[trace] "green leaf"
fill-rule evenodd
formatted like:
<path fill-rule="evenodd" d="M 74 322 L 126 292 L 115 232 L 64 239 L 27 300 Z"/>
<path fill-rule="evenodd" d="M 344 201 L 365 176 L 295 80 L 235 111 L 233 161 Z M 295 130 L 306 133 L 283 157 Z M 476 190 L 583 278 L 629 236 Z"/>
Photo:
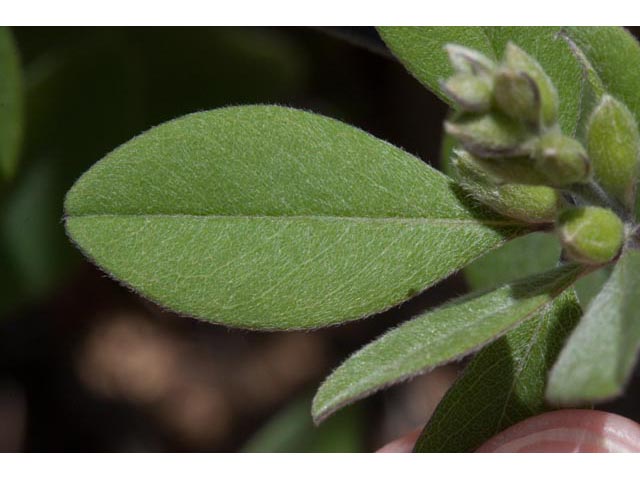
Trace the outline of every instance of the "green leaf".
<path fill-rule="evenodd" d="M 18 53 L 11 33 L 8 27 L 0 27 L 0 177 L 11 178 L 14 174 L 18 158 L 20 145 L 22 137 L 23 120 L 22 80 Z"/>
<path fill-rule="evenodd" d="M 581 310 L 573 291 L 567 290 L 537 314 L 479 352 L 465 369 L 461 376 L 448 392 L 434 413 L 414 447 L 416 452 L 466 452 L 473 451 L 495 434 L 520 421 L 548 410 L 544 397 L 547 374 L 570 332 L 580 318 Z"/>
<path fill-rule="evenodd" d="M 222 109 L 190 115 L 155 128 L 121 146 L 86 173 L 70 191 L 65 202 L 67 231 L 85 253 L 106 271 L 153 300 L 180 313 L 240 327 L 277 329 L 318 327 L 354 319 L 380 311 L 410 297 L 512 236 L 526 231 L 524 226 L 469 205 L 447 177 L 410 155 L 349 125 L 310 113 L 280 107 L 248 106 Z"/>
<path fill-rule="evenodd" d="M 555 234 L 537 232 L 513 240 L 497 249 L 489 252 L 473 262 L 464 269 L 465 277 L 472 290 L 490 289 L 514 280 L 546 271 L 557 265 L 561 251 L 561 246 Z"/>
<path fill-rule="evenodd" d="M 576 405 L 605 400 L 621 393 L 633 369 L 640 346 L 640 323 L 637 318 L 640 307 L 640 274 L 640 251 L 630 248 L 623 252 L 608 280 L 598 295 L 593 299 L 578 326 L 570 337 L 556 364 L 551 371 L 547 393 L 547 398 L 554 403 L 564 405 Z"/>
<path fill-rule="evenodd" d="M 477 50 L 494 59 L 501 58 L 507 44 L 510 40 L 537 60 L 552 80 L 558 92 L 560 100 L 560 125 L 566 134 L 573 134 L 579 117 L 582 86 L 584 81 L 580 65 L 566 41 L 558 35 L 562 27 L 378 27 L 378 31 L 391 51 L 416 78 L 445 101 L 449 101 L 441 90 L 439 82 L 450 77 L 453 71 L 444 48 L 447 43 L 453 43 Z"/>
<path fill-rule="evenodd" d="M 619 27 L 565 27 L 564 32 L 580 49 L 599 76 L 606 91 L 623 102 L 634 113 L 636 121 L 640 122 L 640 95 L 638 95 L 638 85 L 640 85 L 640 46 L 635 38 L 626 29 Z"/>
<path fill-rule="evenodd" d="M 421 315 L 397 327 L 355 353 L 327 378 L 318 391 L 314 399 L 312 414 L 317 422 L 322 420 L 343 406 L 373 393 L 382 388 L 427 371 L 439 365 L 452 361 L 481 347 L 527 319 L 537 315 L 559 294 L 573 282 L 583 268 L 573 265 L 568 265 L 518 283 L 506 285 L 486 294 L 462 299 Z"/>
<path fill-rule="evenodd" d="M 315 427 L 309 415 L 311 398 L 306 396 L 295 400 L 278 412 L 250 438 L 241 450 L 248 453 L 304 453 L 308 452 L 319 453 L 356 453 L 365 451 L 364 441 L 365 425 L 363 411 L 356 405 L 341 412 L 320 426 Z"/>
<path fill-rule="evenodd" d="M 574 287 L 581 306 L 585 311 L 592 299 L 595 298 L 605 284 L 611 273 L 611 265 L 606 266 L 598 269 L 578 279 Z"/>

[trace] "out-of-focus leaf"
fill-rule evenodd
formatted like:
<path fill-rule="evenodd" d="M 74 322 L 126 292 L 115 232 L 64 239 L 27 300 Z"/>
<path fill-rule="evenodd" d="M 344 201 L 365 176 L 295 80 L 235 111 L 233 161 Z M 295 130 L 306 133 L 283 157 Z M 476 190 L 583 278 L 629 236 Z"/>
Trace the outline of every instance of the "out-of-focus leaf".
<path fill-rule="evenodd" d="M 475 356 L 441 402 L 416 443 L 415 452 L 468 452 L 474 450 L 495 434 L 520 421 L 548 410 L 544 397 L 547 374 L 570 332 L 580 318 L 581 310 L 573 291 L 567 290 L 541 311 L 504 336 L 486 347 Z"/>
<path fill-rule="evenodd" d="M 565 133 L 573 135 L 579 118 L 581 97 L 584 80 L 581 67 L 566 41 L 559 34 L 561 27 L 378 27 L 381 36 L 392 51 L 415 77 L 444 100 L 449 101 L 441 90 L 439 82 L 451 75 L 452 71 L 447 55 L 443 47 L 448 43 L 456 43 L 479 51 L 493 59 L 500 59 L 506 45 L 511 40 L 538 61 L 552 80 L 558 92 L 560 100 L 560 125 Z"/>
<path fill-rule="evenodd" d="M 277 100 L 296 90 L 304 78 L 303 57 L 288 39 L 271 30 L 205 29 L 164 29 L 70 29 L 19 29 L 16 34 L 28 62 L 25 70 L 27 127 L 24 148 L 25 165 L 12 190 L 6 192 L 1 223 L 7 227 L 0 234 L 0 259 L 5 287 L 0 300 L 0 311 L 43 295 L 72 272 L 81 257 L 69 242 L 61 222 L 64 194 L 83 171 L 103 155 L 145 128 L 171 116 L 229 103 Z"/>
<path fill-rule="evenodd" d="M 545 309 L 554 298 L 575 281 L 582 267 L 568 265 L 518 283 L 506 285 L 486 294 L 460 300 L 422 315 L 397 327 L 355 353 L 331 374 L 321 386 L 314 399 L 312 412 L 315 420 L 320 421 L 343 406 L 371 394 L 377 390 L 424 372 L 476 350 L 520 323 L 537 315 Z"/>
<path fill-rule="evenodd" d="M 638 314 L 640 310 L 640 250 L 629 248 L 623 252 L 603 288 L 591 302 L 585 314 L 564 348 L 550 374 L 547 397 L 553 403 L 564 405 L 578 405 L 605 400 L 621 393 L 634 367 L 640 347 L 640 325 Z"/>
<path fill-rule="evenodd" d="M 11 178 L 14 174 L 18 160 L 23 128 L 23 94 L 21 69 L 17 49 L 10 30 L 6 27 L 0 27 L 0 177 Z"/>
<path fill-rule="evenodd" d="M 580 278 L 574 286 L 578 299 L 583 310 L 586 310 L 591 301 L 600 291 L 611 274 L 611 266 L 606 266 L 596 270 Z"/>
<path fill-rule="evenodd" d="M 356 319 L 385 309 L 416 294 L 527 227 L 513 221 L 495 216 L 460 196 L 448 178 L 412 156 L 349 125 L 311 113 L 280 107 L 246 105 L 190 115 L 154 128 L 117 149 L 81 177 L 68 194 L 65 205 L 67 231 L 89 257 L 108 272 L 146 296 L 178 312 L 234 326 L 267 329 L 313 328 Z"/>
<path fill-rule="evenodd" d="M 365 424 L 362 412 L 358 406 L 354 406 L 341 412 L 319 427 L 314 426 L 310 414 L 311 398 L 305 397 L 296 400 L 279 412 L 255 433 L 243 447 L 242 451 L 250 453 L 304 453 L 308 452 L 321 453 L 356 453 L 364 451 L 364 444 Z"/>
<path fill-rule="evenodd" d="M 253 103 L 273 103 L 290 102 L 306 84 L 308 72 L 306 52 L 275 28 L 231 28 L 155 27 L 157 28 L 127 29 L 123 32 L 132 53 L 136 53 L 141 77 L 145 118 L 145 124 L 150 127 L 185 114 L 229 105 Z"/>

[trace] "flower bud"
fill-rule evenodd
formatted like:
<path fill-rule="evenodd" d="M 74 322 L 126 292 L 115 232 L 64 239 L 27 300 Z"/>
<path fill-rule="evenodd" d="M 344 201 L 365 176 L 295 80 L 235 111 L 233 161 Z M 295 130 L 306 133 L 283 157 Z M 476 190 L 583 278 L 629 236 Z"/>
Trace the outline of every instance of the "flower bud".
<path fill-rule="evenodd" d="M 482 54 L 474 50 L 455 44 L 448 44 L 444 47 L 449 57 L 451 64 L 456 72 L 461 73 L 468 73 L 478 75 L 487 75 L 491 76 L 495 66 L 494 62 Z"/>
<path fill-rule="evenodd" d="M 540 173 L 545 176 L 547 180 L 546 184 L 555 187 L 563 187 L 575 183 L 584 183 L 589 180 L 591 167 L 584 147 L 575 139 L 565 136 L 557 129 L 544 134 L 536 140 L 533 146 L 535 162 L 535 169 Z"/>
<path fill-rule="evenodd" d="M 610 210 L 597 207 L 570 208 L 561 213 L 557 222 L 557 231 L 567 257 L 577 262 L 589 264 L 600 264 L 609 262 L 617 256 L 622 246 L 624 239 L 624 225 L 618 216 Z"/>
<path fill-rule="evenodd" d="M 538 129 L 540 125 L 541 103 L 539 90 L 534 80 L 526 72 L 502 68 L 496 74 L 494 80 L 494 99 L 496 107 L 506 115 L 518 121 L 522 121 Z"/>
<path fill-rule="evenodd" d="M 498 156 L 516 156 L 523 153 L 522 146 L 531 136 L 523 125 L 518 122 L 514 122 L 506 116 L 496 113 L 478 115 L 463 115 L 452 121 L 445 122 L 445 131 L 459 141 L 465 149 L 477 157 L 484 158 Z"/>
<path fill-rule="evenodd" d="M 524 73 L 533 80 L 539 92 L 541 118 L 543 125 L 550 126 L 556 123 L 558 115 L 558 106 L 559 102 L 557 92 L 552 82 L 538 62 L 521 49 L 514 44 L 509 42 L 506 47 L 503 65 L 512 71 Z"/>
<path fill-rule="evenodd" d="M 558 191 L 545 186 L 530 186 L 510 184 L 504 185 L 496 185 L 490 176 L 474 158 L 466 152 L 457 150 L 452 157 L 458 183 L 477 200 L 500 214 L 534 224 L 547 223 L 553 223 L 560 209 L 564 204 L 564 200 Z"/>
<path fill-rule="evenodd" d="M 590 160 L 593 166 L 594 176 L 603 189 L 627 207 L 631 207 L 634 201 L 636 180 L 638 176 L 638 165 L 640 161 L 640 135 L 633 115 L 624 104 L 605 94 L 591 116 L 587 128 L 587 146 Z"/>
<path fill-rule="evenodd" d="M 441 85 L 443 91 L 456 103 L 460 106 L 462 110 L 470 112 L 485 112 L 490 110 L 493 87 L 493 83 L 490 77 L 486 76 L 479 76 L 468 73 L 458 73 L 450 78 Z"/>
<path fill-rule="evenodd" d="M 474 157 L 474 161 L 490 176 L 493 182 L 500 185 L 511 184 L 517 184 L 533 186 L 544 186 L 550 184 L 546 175 L 536 170 L 534 159 L 528 156 L 517 156 L 519 157 L 499 158 L 484 158 Z"/>

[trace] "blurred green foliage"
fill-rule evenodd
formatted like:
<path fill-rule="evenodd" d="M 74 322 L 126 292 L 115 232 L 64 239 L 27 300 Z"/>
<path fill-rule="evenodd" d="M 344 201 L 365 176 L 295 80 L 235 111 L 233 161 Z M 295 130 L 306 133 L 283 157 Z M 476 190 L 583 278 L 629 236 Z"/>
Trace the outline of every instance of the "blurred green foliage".
<path fill-rule="evenodd" d="M 14 181 L 0 192 L 0 306 L 0 316 L 29 301 L 39 299 L 63 283 L 78 265 L 80 257 L 66 237 L 61 220 L 64 194 L 82 172 L 112 149 L 151 126 L 187 113 L 240 103 L 280 103 L 293 96 L 304 87 L 308 75 L 304 52 L 279 31 L 270 29 L 208 28 L 84 29 L 26 29 L 14 30 L 23 63 L 26 101 L 26 128 L 20 169 Z"/>

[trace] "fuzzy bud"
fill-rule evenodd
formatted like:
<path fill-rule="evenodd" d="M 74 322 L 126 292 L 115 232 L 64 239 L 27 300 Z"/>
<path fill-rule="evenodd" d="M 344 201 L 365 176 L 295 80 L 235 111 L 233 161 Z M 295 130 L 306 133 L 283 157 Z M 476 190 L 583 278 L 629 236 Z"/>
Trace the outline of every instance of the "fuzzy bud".
<path fill-rule="evenodd" d="M 557 92 L 552 82 L 538 62 L 521 49 L 514 44 L 509 42 L 506 47 L 503 66 L 514 72 L 522 72 L 532 79 L 536 86 L 539 92 L 541 119 L 544 126 L 551 126 L 556 123 L 558 116 L 558 108 L 559 102 Z"/>
<path fill-rule="evenodd" d="M 577 262 L 596 265 L 609 262 L 617 256 L 622 246 L 624 239 L 624 225 L 618 216 L 610 210 L 597 207 L 570 208 L 561 213 L 557 222 L 557 231 L 567 257 Z"/>
<path fill-rule="evenodd" d="M 471 155 L 466 152 L 458 150 L 454 152 L 452 160 L 458 183 L 477 200 L 497 212 L 508 217 L 518 219 L 528 223 L 536 224 L 553 223 L 559 211 L 564 206 L 564 200 L 558 191 L 545 186 L 531 186 L 510 184 L 504 185 L 499 185 L 493 182 L 491 177 L 485 170 Z"/>
<path fill-rule="evenodd" d="M 535 162 L 535 169 L 547 178 L 547 185 L 555 187 L 564 187 L 576 183 L 586 183 L 590 178 L 590 163 L 585 150 L 581 143 L 574 139 L 564 135 L 557 129 L 544 134 L 536 140 L 533 146 Z"/>
<path fill-rule="evenodd" d="M 627 207 L 631 207 L 634 201 L 636 180 L 638 176 L 638 165 L 640 161 L 640 135 L 633 115 L 624 104 L 608 95 L 604 95 L 600 103 L 591 115 L 587 129 L 587 146 L 590 159 L 592 163 L 595 177 L 599 184 L 610 194 Z"/>
<path fill-rule="evenodd" d="M 442 83 L 441 88 L 462 110 L 470 112 L 485 112 L 490 109 L 493 89 L 493 83 L 491 77 L 474 75 L 470 73 L 458 73 L 451 77 L 445 82 Z"/>
<path fill-rule="evenodd" d="M 455 44 L 448 44 L 444 47 L 449 57 L 451 64 L 456 72 L 461 73 L 467 73 L 477 75 L 486 75 L 491 76 L 495 66 L 494 62 L 482 54 L 474 50 Z"/>
<path fill-rule="evenodd" d="M 522 146 L 531 136 L 523 125 L 497 113 L 481 115 L 463 115 L 452 121 L 445 122 L 445 131 L 458 140 L 467 151 L 477 157 L 486 158 L 498 156 L 516 156 L 523 153 Z"/>
<path fill-rule="evenodd" d="M 538 130 L 540 123 L 541 105 L 540 92 L 533 78 L 525 72 L 502 68 L 496 74 L 494 80 L 494 100 L 496 107 L 506 115 L 518 121 L 522 121 Z"/>

